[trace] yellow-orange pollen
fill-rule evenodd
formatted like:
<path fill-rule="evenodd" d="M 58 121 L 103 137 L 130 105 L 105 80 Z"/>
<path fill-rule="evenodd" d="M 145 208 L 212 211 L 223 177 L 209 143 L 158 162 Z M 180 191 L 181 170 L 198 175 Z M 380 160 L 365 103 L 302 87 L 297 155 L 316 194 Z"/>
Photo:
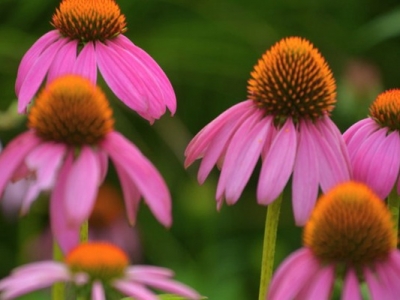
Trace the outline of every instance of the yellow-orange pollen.
<path fill-rule="evenodd" d="M 309 220 L 304 229 L 303 241 L 306 247 L 309 247 L 314 254 L 324 263 L 342 263 L 358 268 L 375 263 L 386 258 L 391 250 L 396 248 L 397 239 L 394 230 L 394 225 L 392 221 L 390 213 L 386 207 L 384 201 L 378 198 L 371 189 L 361 183 L 351 182 L 347 182 L 337 186 L 320 198 Z"/>
<path fill-rule="evenodd" d="M 79 245 L 70 252 L 65 258 L 65 262 L 73 273 L 82 272 L 87 273 L 91 279 L 98 279 L 103 281 L 107 281 L 114 278 L 122 277 L 126 268 L 129 264 L 128 256 L 119 248 L 111 244 L 104 242 L 90 242 L 88 243 L 84 243 Z"/>
<path fill-rule="evenodd" d="M 301 119 L 308 119 L 315 120 L 323 115 L 328 114 L 333 110 L 336 99 L 336 88 L 333 76 L 326 62 L 317 49 L 311 43 L 304 39 L 297 37 L 290 37 L 282 40 L 277 43 L 263 55 L 251 73 L 251 77 L 248 82 L 248 95 L 249 99 L 253 100 L 258 107 L 264 109 L 266 115 L 273 115 L 275 120 L 275 125 L 280 125 L 290 117 L 297 123 Z"/>
<path fill-rule="evenodd" d="M 380 94 L 370 107 L 370 115 L 381 127 L 385 127 L 392 131 L 400 131 L 400 89 L 393 89 L 387 91 Z"/>
<path fill-rule="evenodd" d="M 73 146 L 90 145 L 94 145 L 100 141 L 108 133 L 113 130 L 114 122 L 112 115 L 112 111 L 104 94 L 99 88 L 86 79 L 75 75 L 67 75 L 56 79 L 41 91 L 38 96 L 28 115 L 28 127 L 34 129 L 37 135 L 46 140 L 60 142 Z"/>
<path fill-rule="evenodd" d="M 51 24 L 64 36 L 83 42 L 98 40 L 103 41 L 114 37 L 126 31 L 125 15 L 121 14 L 119 6 L 115 2 L 114 0 L 63 0 L 53 16 Z"/>

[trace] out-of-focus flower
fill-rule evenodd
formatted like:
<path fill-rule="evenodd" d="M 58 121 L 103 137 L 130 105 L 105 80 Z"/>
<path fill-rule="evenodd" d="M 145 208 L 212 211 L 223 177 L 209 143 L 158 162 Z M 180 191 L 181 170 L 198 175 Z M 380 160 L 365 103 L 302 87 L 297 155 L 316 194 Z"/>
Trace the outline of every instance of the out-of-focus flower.
<path fill-rule="evenodd" d="M 130 141 L 114 130 L 114 122 L 111 109 L 103 92 L 88 80 L 76 75 L 68 75 L 57 78 L 40 93 L 28 115 L 28 124 L 29 130 L 21 134 L 8 144 L 0 155 L 0 194 L 9 182 L 28 177 L 33 179 L 22 201 L 21 212 L 26 213 L 41 191 L 52 189 L 50 204 L 51 227 L 56 238 L 66 252 L 78 242 L 78 229 L 83 222 L 88 219 L 93 207 L 99 186 L 103 181 L 108 169 L 108 157 L 113 161 L 121 182 L 128 219 L 131 224 L 135 223 L 139 203 L 142 196 L 157 219 L 165 226 L 170 226 L 172 222 L 170 194 L 164 181 L 157 170 Z"/>
<path fill-rule="evenodd" d="M 18 112 L 24 112 L 46 76 L 48 82 L 63 74 L 77 74 L 89 78 L 95 85 L 97 80 L 97 67 L 106 82 L 115 95 L 130 108 L 151 122 L 161 117 L 168 107 L 172 114 L 176 111 L 176 101 L 173 89 L 166 75 L 155 61 L 144 51 L 132 43 L 123 33 L 127 30 L 124 16 L 114 0 L 100 0 L 96 1 L 78 0 L 63 0 L 53 16 L 51 24 L 56 28 L 39 38 L 24 56 L 19 66 L 15 88 L 19 103 Z"/>
<path fill-rule="evenodd" d="M 400 194 L 400 179 L 399 175 L 400 167 L 400 89 L 393 89 L 380 94 L 370 107 L 370 116 L 356 123 L 347 130 L 343 135 L 345 141 L 347 145 L 350 158 L 353 168 L 354 179 L 364 182 L 373 189 L 383 199 L 387 197 L 397 183 L 397 193 Z"/>
<path fill-rule="evenodd" d="M 120 249 L 112 244 L 91 242 L 78 245 L 66 257 L 65 262 L 46 261 L 28 264 L 15 269 L 10 276 L 0 280 L 0 295 L 3 300 L 13 299 L 36 290 L 48 287 L 57 282 L 68 282 L 72 283 L 77 296 L 95 300 L 114 299 L 116 295 L 124 295 L 143 300 L 157 300 L 158 296 L 149 288 L 154 288 L 191 299 L 200 299 L 200 295 L 194 290 L 179 282 L 172 280 L 173 271 L 161 267 L 138 265 L 129 266 L 128 256 Z"/>
<path fill-rule="evenodd" d="M 215 164 L 222 166 L 216 194 L 218 209 L 222 204 L 225 197 L 227 204 L 234 204 L 239 198 L 260 156 L 262 160 L 261 172 L 259 178 L 257 192 L 258 204 L 268 205 L 275 200 L 283 190 L 292 174 L 292 201 L 296 224 L 301 225 L 306 222 L 317 198 L 319 185 L 324 192 L 336 184 L 350 179 L 351 171 L 344 142 L 338 129 L 329 117 L 336 101 L 335 83 L 331 72 L 323 57 L 313 45 L 303 38 L 291 37 L 280 41 L 264 54 L 255 67 L 248 85 L 248 100 L 235 105 L 223 113 L 199 132 L 189 144 L 185 153 L 186 157 L 185 166 L 187 167 L 197 159 L 202 158 L 198 176 L 199 183 L 203 183 Z"/>
<path fill-rule="evenodd" d="M 391 215 L 384 203 L 371 189 L 362 183 L 348 182 L 337 186 L 321 197 L 304 229 L 304 248 L 298 250 L 289 256 L 280 266 L 273 277 L 269 291 L 268 300 L 308 299 L 329 299 L 332 292 L 335 279 L 343 280 L 343 286 L 340 299 L 347 300 L 361 299 L 360 283 L 366 282 L 372 300 L 389 299 L 396 300 L 400 294 L 400 251 L 396 248 L 397 240 Z"/>

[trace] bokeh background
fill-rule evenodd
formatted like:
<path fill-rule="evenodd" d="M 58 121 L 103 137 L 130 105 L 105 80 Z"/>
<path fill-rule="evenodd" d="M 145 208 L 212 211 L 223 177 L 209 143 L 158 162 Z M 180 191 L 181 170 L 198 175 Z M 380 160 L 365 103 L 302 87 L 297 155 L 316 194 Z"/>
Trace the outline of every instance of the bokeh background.
<path fill-rule="evenodd" d="M 178 99 L 178 110 L 174 117 L 166 115 L 151 126 L 116 100 L 103 83 L 115 111 L 117 129 L 134 142 L 162 173 L 173 196 L 173 227 L 167 230 L 158 224 L 145 205 L 141 206 L 136 227 L 130 230 L 115 231 L 110 235 L 134 243 L 132 257 L 135 262 L 159 265 L 175 270 L 177 279 L 187 283 L 212 300 L 244 300 L 257 298 L 263 233 L 266 208 L 256 204 L 255 193 L 258 171 L 254 174 L 237 205 L 225 206 L 217 213 L 214 196 L 219 172 L 214 170 L 203 186 L 199 186 L 196 180 L 198 162 L 186 170 L 183 166 L 185 148 L 190 139 L 204 126 L 227 108 L 238 102 L 246 99 L 246 87 L 250 72 L 257 61 L 266 50 L 281 38 L 295 35 L 307 38 L 320 50 L 332 69 L 338 86 L 337 105 L 332 117 L 343 133 L 354 122 L 368 115 L 368 106 L 381 91 L 400 86 L 400 6 L 396 0 L 336 0 L 288 0 L 276 1 L 254 0 L 118 0 L 128 24 L 127 36 L 156 59 L 171 80 Z M 23 55 L 38 38 L 52 28 L 49 22 L 60 1 L 24 0 L 0 0 L 0 138 L 4 146 L 17 134 L 27 129 L 25 117 L 16 114 L 14 86 L 18 65 Z M 46 194 L 32 208 L 30 215 L 18 218 L 18 213 L 10 211 L 10 205 L 3 205 L 0 221 L 0 277 L 6 276 L 13 267 L 33 259 L 44 258 L 50 250 L 46 242 L 47 220 Z M 294 226 L 290 201 L 290 189 L 286 190 L 281 216 L 276 259 L 277 264 L 291 252 L 301 246 L 301 229 Z M 120 187 L 112 168 L 106 182 L 118 191 Z M 45 299 L 44 293 L 23 299 Z M 108 217 L 104 215 L 104 228 L 109 227 Z"/>

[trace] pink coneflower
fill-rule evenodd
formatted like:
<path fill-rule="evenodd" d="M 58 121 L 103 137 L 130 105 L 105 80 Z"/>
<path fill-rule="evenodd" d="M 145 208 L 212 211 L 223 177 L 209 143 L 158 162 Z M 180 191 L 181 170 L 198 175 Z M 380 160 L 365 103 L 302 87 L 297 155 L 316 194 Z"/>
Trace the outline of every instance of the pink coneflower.
<path fill-rule="evenodd" d="M 335 280 L 342 282 L 341 299 L 346 300 L 355 300 L 362 299 L 360 286 L 364 281 L 369 290 L 370 298 L 374 300 L 389 299 L 393 300 L 399 299 L 400 291 L 400 251 L 396 248 L 397 240 L 391 215 L 384 203 L 373 191 L 362 183 L 348 182 L 338 185 L 320 198 L 305 227 L 303 239 L 305 247 L 291 254 L 281 265 L 273 277 L 269 291 L 268 300 L 315 299 L 329 299 L 333 292 Z"/>
<path fill-rule="evenodd" d="M 144 51 L 132 43 L 123 33 L 127 30 L 124 16 L 114 0 L 63 0 L 53 16 L 51 24 L 56 28 L 42 36 L 28 51 L 24 56 L 20 64 L 15 87 L 18 100 L 18 111 L 23 113 L 47 75 L 47 81 L 51 82 L 57 76 L 70 73 L 81 75 L 88 78 L 95 84 L 97 79 L 97 67 L 108 85 L 117 97 L 129 107 L 151 122 L 161 117 L 168 107 L 172 114 L 176 111 L 176 101 L 173 89 L 167 77 L 155 61 Z"/>
<path fill-rule="evenodd" d="M 248 90 L 248 99 L 228 109 L 198 133 L 187 147 L 185 166 L 189 166 L 197 159 L 202 158 L 198 176 L 199 183 L 203 183 L 215 164 L 222 166 L 216 194 L 217 208 L 221 207 L 224 197 L 228 204 L 234 204 L 240 196 L 260 156 L 262 163 L 257 192 L 258 204 L 269 205 L 282 191 L 293 173 L 292 195 L 295 220 L 298 225 L 304 224 L 316 201 L 319 186 L 325 191 L 337 183 L 350 179 L 350 170 L 345 145 L 339 131 L 329 117 L 336 100 L 335 83 L 330 70 L 324 59 L 313 45 L 304 39 L 296 37 L 282 39 L 262 56 L 251 75 Z"/>
<path fill-rule="evenodd" d="M 78 242 L 77 228 L 88 218 L 92 210 L 99 186 L 107 173 L 108 165 L 108 157 L 112 160 L 118 173 L 123 191 L 127 214 L 130 223 L 134 224 L 141 194 L 155 216 L 164 226 L 170 226 L 172 221 L 170 196 L 167 186 L 157 170 L 130 141 L 114 130 L 114 121 L 111 108 L 103 92 L 88 80 L 76 75 L 68 75 L 57 78 L 44 89 L 38 96 L 28 115 L 28 124 L 29 130 L 15 138 L 0 155 L 0 193 L 2 193 L 9 181 L 29 177 L 31 183 L 22 202 L 21 211 L 24 215 L 42 190 L 52 190 L 50 204 L 51 226 L 55 236 L 65 251 Z"/>
<path fill-rule="evenodd" d="M 370 107 L 370 116 L 358 122 L 349 128 L 343 135 L 345 141 L 347 145 L 351 162 L 353 166 L 353 170 L 354 179 L 364 182 L 372 188 L 382 199 L 386 198 L 395 186 L 397 180 L 397 193 L 400 194 L 400 179 L 399 175 L 400 167 L 400 89 L 393 89 L 380 94 Z"/>
<path fill-rule="evenodd" d="M 110 299 L 120 299 L 125 295 L 138 300 L 156 300 L 160 298 L 149 288 L 154 288 L 194 300 L 202 298 L 197 292 L 183 284 L 171 279 L 173 271 L 161 267 L 138 265 L 129 266 L 128 257 L 122 250 L 110 243 L 92 243 L 80 244 L 67 255 L 64 263 L 60 262 L 48 261 L 33 263 L 15 269 L 10 276 L 0 281 L 0 291 L 1 299 L 9 300 L 42 288 L 48 287 L 57 282 L 70 282 L 74 289 L 74 294 L 85 299 L 99 300 Z"/>

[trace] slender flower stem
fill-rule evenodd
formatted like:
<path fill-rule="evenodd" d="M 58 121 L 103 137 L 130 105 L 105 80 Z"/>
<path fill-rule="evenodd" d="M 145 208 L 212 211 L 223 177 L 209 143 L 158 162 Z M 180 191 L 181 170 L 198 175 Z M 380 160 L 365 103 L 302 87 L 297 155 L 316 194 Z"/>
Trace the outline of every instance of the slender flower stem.
<path fill-rule="evenodd" d="M 81 225 L 80 232 L 80 243 L 83 243 L 88 242 L 88 221 L 86 221 Z"/>
<path fill-rule="evenodd" d="M 282 199 L 282 193 L 277 199 L 268 206 L 265 226 L 263 247 L 261 275 L 259 293 L 259 300 L 265 300 L 267 294 L 273 271 L 276 242 L 277 229 L 278 227 L 280 210 Z"/>
<path fill-rule="evenodd" d="M 399 211 L 400 197 L 397 193 L 396 186 L 391 192 L 388 197 L 388 207 L 391 213 L 394 224 L 394 228 L 397 236 L 398 229 L 399 223 Z"/>
<path fill-rule="evenodd" d="M 64 300 L 65 298 L 65 284 L 61 282 L 57 282 L 59 283 L 55 283 L 52 287 L 52 300 Z M 53 260 L 58 261 L 62 261 L 64 256 L 57 242 L 54 239 L 53 244 Z"/>

